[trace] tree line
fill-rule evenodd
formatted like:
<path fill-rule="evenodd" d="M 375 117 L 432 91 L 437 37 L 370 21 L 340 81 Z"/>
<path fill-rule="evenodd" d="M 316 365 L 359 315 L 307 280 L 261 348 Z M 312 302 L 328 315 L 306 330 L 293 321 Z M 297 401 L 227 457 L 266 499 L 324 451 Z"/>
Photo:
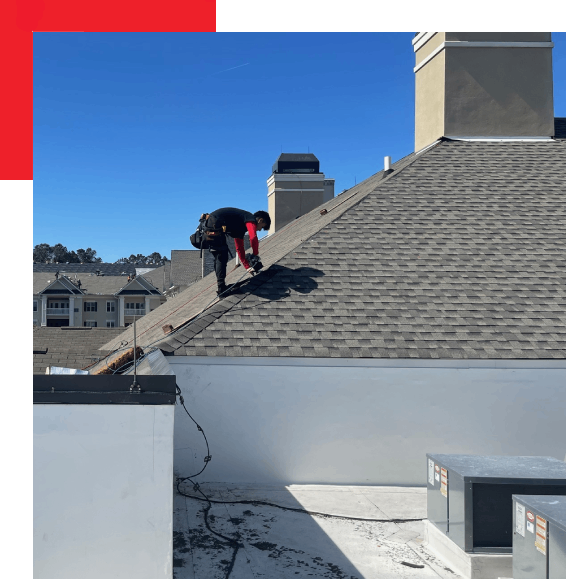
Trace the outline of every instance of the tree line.
<path fill-rule="evenodd" d="M 131 254 L 129 258 L 123 257 L 117 260 L 115 263 L 131 263 L 139 265 L 145 265 L 154 263 L 162 265 L 169 260 L 166 256 L 161 256 L 159 252 L 155 252 L 147 256 L 140 254 L 135 255 Z"/>
<path fill-rule="evenodd" d="M 91 248 L 74 250 L 69 251 L 66 247 L 59 243 L 52 246 L 48 244 L 44 243 L 35 245 L 33 249 L 33 261 L 39 263 L 102 263 L 103 260 L 97 256 L 97 251 Z M 128 257 L 122 257 L 113 263 L 129 263 L 139 265 L 145 265 L 155 263 L 162 265 L 169 259 L 165 256 L 161 256 L 159 252 L 154 252 L 147 256 L 140 254 L 136 255 L 132 254 Z"/>

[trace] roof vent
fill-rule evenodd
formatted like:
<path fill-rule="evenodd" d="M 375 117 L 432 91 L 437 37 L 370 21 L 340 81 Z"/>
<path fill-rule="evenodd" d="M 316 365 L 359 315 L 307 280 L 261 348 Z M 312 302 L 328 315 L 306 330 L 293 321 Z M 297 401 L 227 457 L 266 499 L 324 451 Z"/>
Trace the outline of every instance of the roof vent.
<path fill-rule="evenodd" d="M 393 170 L 391 167 L 391 156 L 385 156 L 384 159 L 384 167 L 383 178 L 387 177 L 387 176 L 393 172 Z"/>

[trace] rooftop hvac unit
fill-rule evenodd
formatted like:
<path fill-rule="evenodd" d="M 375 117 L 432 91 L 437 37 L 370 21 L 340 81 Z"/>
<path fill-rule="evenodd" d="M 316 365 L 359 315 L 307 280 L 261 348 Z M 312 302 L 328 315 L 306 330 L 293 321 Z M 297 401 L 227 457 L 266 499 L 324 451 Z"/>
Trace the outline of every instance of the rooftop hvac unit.
<path fill-rule="evenodd" d="M 429 521 L 466 553 L 483 553 L 500 554 L 512 552 L 513 534 L 512 519 L 513 513 L 512 494 L 547 495 L 566 495 L 566 463 L 550 457 L 484 456 L 448 454 L 427 454 L 427 516 Z"/>
<path fill-rule="evenodd" d="M 116 579 L 172 579 L 173 457 L 173 423 L 176 392 L 175 376 L 138 376 L 134 387 L 132 376 L 112 375 L 35 375 L 34 380 L 34 579 L 98 579 L 105 577 Z"/>
<path fill-rule="evenodd" d="M 566 496 L 513 495 L 513 579 L 566 579 Z"/>

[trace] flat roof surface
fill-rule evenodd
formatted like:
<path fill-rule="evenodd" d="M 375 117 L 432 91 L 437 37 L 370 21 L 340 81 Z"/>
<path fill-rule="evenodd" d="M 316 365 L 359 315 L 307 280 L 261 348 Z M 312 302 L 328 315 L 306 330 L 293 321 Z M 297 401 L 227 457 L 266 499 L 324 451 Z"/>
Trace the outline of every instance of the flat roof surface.
<path fill-rule="evenodd" d="M 361 486 L 309 485 L 280 486 L 218 483 L 201 483 L 201 490 L 212 500 L 226 503 L 213 503 L 208 515 L 209 526 L 215 532 L 238 541 L 242 546 L 238 549 L 229 579 L 254 579 L 262 577 L 271 579 L 306 578 L 344 579 L 443 578 L 458 579 L 458 575 L 425 549 L 423 542 L 424 521 L 400 522 L 401 519 L 424 519 L 426 515 L 426 488 Z M 208 502 L 184 497 L 175 491 L 174 504 L 174 552 L 173 559 L 174 579 L 225 578 L 232 563 L 235 548 L 207 528 L 203 517 Z M 289 508 L 320 512 L 354 519 L 317 516 L 258 504 L 242 504 L 234 501 L 263 501 Z M 185 494 L 201 496 L 193 491 L 192 484 L 187 481 L 179 486 Z M 399 522 L 379 522 L 355 519 L 399 520 Z"/>

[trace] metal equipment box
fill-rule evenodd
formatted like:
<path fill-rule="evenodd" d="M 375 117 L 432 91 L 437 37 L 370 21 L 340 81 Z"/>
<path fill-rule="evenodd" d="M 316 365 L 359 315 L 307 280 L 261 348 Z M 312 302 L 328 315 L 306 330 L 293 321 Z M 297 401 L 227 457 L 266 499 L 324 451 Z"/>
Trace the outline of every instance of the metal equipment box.
<path fill-rule="evenodd" d="M 566 496 L 513 495 L 513 579 L 566 579 Z"/>
<path fill-rule="evenodd" d="M 427 519 L 466 553 L 512 553 L 512 494 L 547 495 L 566 495 L 566 463 L 551 457 L 489 456 L 427 453 Z"/>

